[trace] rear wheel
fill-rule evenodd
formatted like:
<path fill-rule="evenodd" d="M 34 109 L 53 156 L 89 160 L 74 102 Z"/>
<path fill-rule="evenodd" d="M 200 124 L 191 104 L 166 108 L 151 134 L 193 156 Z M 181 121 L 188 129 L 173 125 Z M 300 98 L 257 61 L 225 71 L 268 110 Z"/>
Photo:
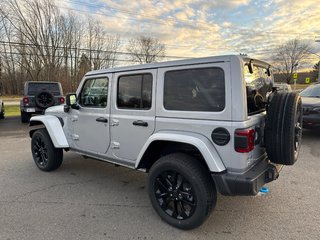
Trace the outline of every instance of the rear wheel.
<path fill-rule="evenodd" d="M 301 98 L 298 94 L 292 93 L 275 93 L 272 98 L 268 107 L 267 114 L 265 137 L 266 149 L 269 159 L 275 163 L 287 165 L 293 165 L 297 160 L 300 148 L 302 132 L 302 105 Z"/>
<path fill-rule="evenodd" d="M 24 123 L 28 123 L 30 121 L 31 115 L 30 113 L 27 113 L 23 111 L 21 111 L 21 122 Z"/>
<path fill-rule="evenodd" d="M 201 225 L 209 214 L 211 210 L 215 206 L 217 194 L 214 183 L 207 169 L 200 164 L 198 160 L 188 155 L 180 153 L 173 153 L 165 156 L 159 159 L 150 169 L 148 191 L 151 202 L 155 210 L 164 221 L 175 227 L 182 229 L 192 229 Z"/>
<path fill-rule="evenodd" d="M 0 119 L 4 119 L 4 113 L 5 109 L 4 111 L 4 106 L 2 102 L 2 105 L 0 113 Z"/>
<path fill-rule="evenodd" d="M 62 164 L 63 158 L 63 150 L 59 148 L 55 148 L 48 133 L 46 129 L 39 129 L 32 135 L 31 148 L 33 158 L 38 168 L 44 171 L 52 171 L 58 168 Z"/>

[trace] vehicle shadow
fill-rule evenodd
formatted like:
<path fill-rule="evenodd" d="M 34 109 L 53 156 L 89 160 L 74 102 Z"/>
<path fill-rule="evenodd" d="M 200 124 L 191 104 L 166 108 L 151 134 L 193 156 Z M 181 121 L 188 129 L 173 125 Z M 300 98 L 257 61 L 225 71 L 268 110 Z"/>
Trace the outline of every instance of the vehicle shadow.
<path fill-rule="evenodd" d="M 320 140 L 320 128 L 318 129 L 303 129 L 302 138 L 302 139 L 315 140 Z"/>

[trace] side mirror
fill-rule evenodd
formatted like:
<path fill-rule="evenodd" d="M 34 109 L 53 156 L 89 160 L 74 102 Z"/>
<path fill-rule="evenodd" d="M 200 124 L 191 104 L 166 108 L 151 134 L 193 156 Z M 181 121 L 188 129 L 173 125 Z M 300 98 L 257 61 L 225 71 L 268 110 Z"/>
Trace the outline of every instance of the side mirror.
<path fill-rule="evenodd" d="M 67 94 L 66 97 L 66 105 L 70 106 L 71 108 L 71 106 L 76 104 L 77 102 L 77 98 L 75 93 L 69 93 L 71 94 Z"/>
<path fill-rule="evenodd" d="M 79 110 L 80 108 L 78 104 L 77 103 L 77 98 L 75 93 L 71 93 L 66 95 L 66 105 L 64 107 L 64 112 L 69 112 L 70 108 Z"/>

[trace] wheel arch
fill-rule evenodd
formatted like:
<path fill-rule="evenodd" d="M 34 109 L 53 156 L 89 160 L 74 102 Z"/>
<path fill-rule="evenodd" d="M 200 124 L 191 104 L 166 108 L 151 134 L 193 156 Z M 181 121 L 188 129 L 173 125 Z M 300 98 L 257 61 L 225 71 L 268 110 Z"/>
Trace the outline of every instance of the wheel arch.
<path fill-rule="evenodd" d="M 63 130 L 63 121 L 57 117 L 55 116 L 44 115 L 42 116 L 36 116 L 31 118 L 30 121 L 29 126 L 33 128 L 29 131 L 29 136 L 32 137 L 33 133 L 37 130 L 41 128 L 46 128 L 51 139 L 53 143 L 56 148 L 69 148 L 69 145 L 66 137 Z"/>
<path fill-rule="evenodd" d="M 211 142 L 207 138 L 202 135 L 193 133 L 186 133 L 160 132 L 162 133 L 157 133 L 151 136 L 145 144 L 140 153 L 136 162 L 135 167 L 137 169 L 144 169 L 148 170 L 160 157 L 171 153 L 178 152 L 184 152 L 190 154 L 194 156 L 206 166 L 210 172 L 222 172 L 226 169 L 215 148 Z"/>

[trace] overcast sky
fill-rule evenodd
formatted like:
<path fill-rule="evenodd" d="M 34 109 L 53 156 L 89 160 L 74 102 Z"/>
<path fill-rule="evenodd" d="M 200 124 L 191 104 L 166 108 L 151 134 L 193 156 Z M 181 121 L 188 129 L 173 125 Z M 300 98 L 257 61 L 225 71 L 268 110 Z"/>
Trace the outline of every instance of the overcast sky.
<path fill-rule="evenodd" d="M 145 35 L 159 38 L 166 46 L 168 56 L 197 57 L 213 55 L 246 53 L 253 57 L 257 57 L 267 61 L 270 57 L 274 47 L 291 39 L 298 38 L 309 41 L 312 45 L 315 53 L 320 54 L 320 43 L 315 43 L 315 40 L 320 39 L 320 0 L 314 0 L 228 0 L 212 1 L 190 0 L 178 0 L 174 1 L 164 0 L 154 1 L 142 0 L 137 1 L 119 0 L 115 1 L 107 0 L 55 0 L 62 10 L 75 9 L 77 14 L 89 14 L 93 17 L 101 20 L 110 34 L 119 34 L 124 44 L 131 36 Z M 320 59 L 315 54 L 310 59 L 311 65 Z"/>

